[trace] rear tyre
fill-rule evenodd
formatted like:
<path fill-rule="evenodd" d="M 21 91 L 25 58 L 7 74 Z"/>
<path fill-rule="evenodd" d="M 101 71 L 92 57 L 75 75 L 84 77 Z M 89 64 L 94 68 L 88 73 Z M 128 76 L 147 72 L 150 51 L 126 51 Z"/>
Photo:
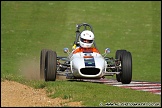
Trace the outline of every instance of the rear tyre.
<path fill-rule="evenodd" d="M 121 58 L 121 66 L 122 70 L 121 74 L 120 78 L 121 76 L 121 80 L 122 84 L 129 84 L 131 82 L 132 78 L 132 56 L 130 52 L 123 52 L 120 58 Z"/>
<path fill-rule="evenodd" d="M 48 49 L 42 49 L 40 55 L 40 79 L 44 79 L 44 75 L 45 67 L 45 61 L 46 51 L 47 53 Z"/>
<path fill-rule="evenodd" d="M 57 55 L 55 51 L 47 51 L 45 61 L 45 72 L 44 70 L 45 74 L 44 72 L 45 77 L 45 81 L 55 81 L 56 79 L 57 65 Z"/>
<path fill-rule="evenodd" d="M 117 50 L 115 55 L 115 59 L 119 59 L 120 61 L 120 57 L 124 51 L 125 52 L 127 51 L 125 50 Z M 116 74 L 116 80 L 119 82 L 121 82 L 121 72 L 120 74 Z M 117 71 L 119 71 L 118 69 Z"/>

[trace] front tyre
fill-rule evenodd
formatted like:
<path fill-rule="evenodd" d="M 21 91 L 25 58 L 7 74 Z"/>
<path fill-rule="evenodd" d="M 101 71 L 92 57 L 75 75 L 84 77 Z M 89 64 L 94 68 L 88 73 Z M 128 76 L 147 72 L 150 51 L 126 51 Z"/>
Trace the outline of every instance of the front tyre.
<path fill-rule="evenodd" d="M 57 55 L 55 51 L 47 51 L 45 61 L 45 74 L 44 72 L 45 76 L 45 81 L 55 81 L 56 79 L 57 65 Z"/>
<path fill-rule="evenodd" d="M 115 54 L 115 59 L 116 59 L 120 60 L 120 56 L 121 56 L 123 52 L 126 52 L 126 50 L 117 50 Z M 121 82 L 121 72 L 120 74 L 116 74 L 116 80 L 119 82 Z M 117 71 L 119 71 L 118 69 Z"/>
<path fill-rule="evenodd" d="M 132 78 L 132 56 L 130 52 L 123 52 L 121 56 L 120 55 L 121 61 L 121 70 L 122 68 L 121 75 L 121 80 L 122 84 L 129 84 L 131 82 Z"/>
<path fill-rule="evenodd" d="M 42 49 L 40 55 L 40 79 L 44 79 L 44 75 L 45 67 L 45 61 L 46 51 L 47 53 L 48 49 Z"/>

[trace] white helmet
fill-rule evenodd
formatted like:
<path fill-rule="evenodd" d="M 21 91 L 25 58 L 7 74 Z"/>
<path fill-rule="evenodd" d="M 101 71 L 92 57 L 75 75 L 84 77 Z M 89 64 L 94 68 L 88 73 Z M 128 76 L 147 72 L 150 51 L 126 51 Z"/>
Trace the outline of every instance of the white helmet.
<path fill-rule="evenodd" d="M 86 30 L 81 33 L 79 43 L 81 47 L 85 48 L 89 48 L 93 45 L 94 39 L 94 35 L 91 31 L 87 30 Z"/>

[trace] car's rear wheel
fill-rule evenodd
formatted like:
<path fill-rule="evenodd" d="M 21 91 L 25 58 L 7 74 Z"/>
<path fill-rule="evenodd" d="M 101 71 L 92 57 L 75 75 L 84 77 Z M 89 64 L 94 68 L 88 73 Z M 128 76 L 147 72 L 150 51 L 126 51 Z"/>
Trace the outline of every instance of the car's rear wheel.
<path fill-rule="evenodd" d="M 123 52 L 120 58 L 121 58 L 121 71 L 122 69 L 121 73 L 121 77 L 120 75 L 121 79 L 122 84 L 129 84 L 131 82 L 132 78 L 132 56 L 130 52 Z"/>
<path fill-rule="evenodd" d="M 40 55 L 40 79 L 44 79 L 44 75 L 45 67 L 45 61 L 46 51 L 47 53 L 48 49 L 42 49 Z"/>
<path fill-rule="evenodd" d="M 126 50 L 117 50 L 115 55 L 115 59 L 116 59 L 120 60 L 120 56 L 121 56 L 123 52 L 126 52 Z M 120 74 L 116 74 L 116 80 L 119 82 L 121 82 L 121 72 Z M 119 70 L 120 69 L 116 70 L 119 71 Z"/>
<path fill-rule="evenodd" d="M 56 79 L 57 65 L 57 55 L 55 51 L 47 51 L 45 61 L 45 74 L 44 72 L 45 76 L 45 81 L 55 81 Z"/>

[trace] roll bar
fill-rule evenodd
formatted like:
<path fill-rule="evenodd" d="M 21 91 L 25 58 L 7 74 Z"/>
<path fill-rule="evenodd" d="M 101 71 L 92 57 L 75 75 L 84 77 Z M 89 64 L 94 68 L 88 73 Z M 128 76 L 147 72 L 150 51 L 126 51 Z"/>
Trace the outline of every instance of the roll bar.
<path fill-rule="evenodd" d="M 93 29 L 91 25 L 87 23 L 82 23 L 84 24 L 76 24 L 77 31 L 79 31 L 79 29 L 83 26 L 84 26 L 84 30 L 87 30 L 87 26 L 91 29 L 89 30 L 93 32 Z"/>
<path fill-rule="evenodd" d="M 77 45 L 78 40 L 79 42 L 79 37 L 82 31 L 81 32 L 80 29 L 81 27 L 85 27 L 84 28 L 83 32 L 84 30 L 88 30 L 87 26 L 88 27 L 89 27 L 91 32 L 93 32 L 94 34 L 92 26 L 90 24 L 86 23 L 81 23 L 83 24 L 76 24 L 76 38 L 74 42 L 75 45 Z M 95 43 L 95 39 L 93 44 L 95 45 L 93 46 L 97 48 Z"/>

